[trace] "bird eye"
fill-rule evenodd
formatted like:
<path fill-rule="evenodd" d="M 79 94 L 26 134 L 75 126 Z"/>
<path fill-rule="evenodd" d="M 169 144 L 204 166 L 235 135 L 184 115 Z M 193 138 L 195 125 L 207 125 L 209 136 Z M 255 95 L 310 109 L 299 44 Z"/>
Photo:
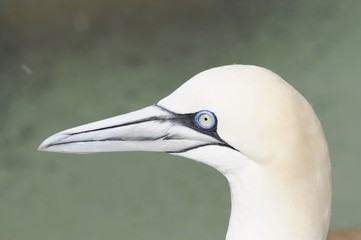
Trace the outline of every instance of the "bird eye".
<path fill-rule="evenodd" d="M 195 122 L 197 125 L 199 127 L 203 129 L 209 129 L 213 128 L 216 124 L 216 119 L 215 115 L 212 112 L 204 110 L 199 112 L 195 115 Z"/>

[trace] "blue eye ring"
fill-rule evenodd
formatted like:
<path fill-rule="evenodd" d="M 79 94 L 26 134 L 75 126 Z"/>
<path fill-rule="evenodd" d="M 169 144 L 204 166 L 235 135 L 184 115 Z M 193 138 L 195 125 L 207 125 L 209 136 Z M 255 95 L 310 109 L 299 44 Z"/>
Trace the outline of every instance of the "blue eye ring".
<path fill-rule="evenodd" d="M 215 114 L 212 112 L 207 110 L 204 110 L 197 112 L 194 118 L 194 120 L 197 126 L 198 127 L 202 129 L 208 130 L 212 129 L 216 126 L 217 120 Z"/>

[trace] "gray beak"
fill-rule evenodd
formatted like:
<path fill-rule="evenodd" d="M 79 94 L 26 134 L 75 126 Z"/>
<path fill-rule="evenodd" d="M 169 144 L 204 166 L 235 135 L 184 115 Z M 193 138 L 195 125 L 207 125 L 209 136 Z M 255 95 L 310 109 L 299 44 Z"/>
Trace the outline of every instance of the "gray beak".
<path fill-rule="evenodd" d="M 189 114 L 177 114 L 157 105 L 154 105 L 149 107 L 133 112 L 73 128 L 58 133 L 46 139 L 39 147 L 40 151 L 60 152 L 69 153 L 87 153 L 104 152 L 127 151 L 148 151 L 178 153 L 203 146 L 212 145 L 226 145 L 220 138 L 197 130 L 188 119 Z"/>

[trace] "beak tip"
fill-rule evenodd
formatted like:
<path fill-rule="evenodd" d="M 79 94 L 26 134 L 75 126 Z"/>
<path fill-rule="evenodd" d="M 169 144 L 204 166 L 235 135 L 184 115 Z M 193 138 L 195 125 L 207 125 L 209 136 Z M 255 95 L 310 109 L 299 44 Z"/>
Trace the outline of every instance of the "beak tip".
<path fill-rule="evenodd" d="M 49 141 L 49 138 L 45 140 L 38 146 L 37 150 L 43 152 L 52 152 L 52 142 L 54 141 Z"/>
<path fill-rule="evenodd" d="M 57 133 L 49 137 L 42 142 L 39 146 L 37 150 L 40 151 L 42 151 L 51 152 L 55 150 L 52 147 L 66 138 L 67 136 L 61 133 Z"/>
<path fill-rule="evenodd" d="M 37 149 L 39 151 L 47 151 L 48 145 L 43 142 L 42 142 Z"/>

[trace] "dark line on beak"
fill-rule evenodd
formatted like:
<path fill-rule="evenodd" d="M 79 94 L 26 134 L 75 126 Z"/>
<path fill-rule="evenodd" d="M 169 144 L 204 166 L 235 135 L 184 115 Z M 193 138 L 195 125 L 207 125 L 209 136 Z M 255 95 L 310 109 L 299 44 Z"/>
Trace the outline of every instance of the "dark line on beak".
<path fill-rule="evenodd" d="M 163 119 L 156 117 L 152 117 L 148 118 L 139 120 L 116 125 L 105 127 L 89 130 L 74 133 L 70 133 L 67 135 L 77 135 L 79 134 L 92 132 L 104 130 L 120 127 L 136 124 L 150 121 L 154 121 L 158 120 L 160 121 L 165 120 L 167 119 Z"/>
<path fill-rule="evenodd" d="M 105 142 L 110 141 L 108 142 L 115 141 L 133 141 L 137 142 L 148 141 L 154 141 L 167 138 L 168 134 L 166 134 L 156 138 L 146 137 L 141 137 L 130 139 L 120 138 L 122 137 L 116 138 L 109 138 L 93 140 L 92 139 L 86 140 L 72 141 L 53 143 L 55 144 L 48 145 L 45 147 L 50 147 L 54 146 L 70 144 L 78 143 L 97 142 Z"/>
<path fill-rule="evenodd" d="M 71 136 L 73 135 L 77 135 L 79 134 L 92 132 L 104 130 L 120 127 L 127 126 L 135 124 L 147 122 L 152 121 L 165 121 L 173 118 L 171 117 L 160 117 L 155 116 L 151 117 L 138 120 L 116 125 L 110 126 L 94 129 L 84 131 L 73 133 L 69 133 L 67 134 Z M 157 105 L 154 105 L 162 110 L 172 114 L 175 115 L 170 111 L 169 111 L 164 108 Z"/>
<path fill-rule="evenodd" d="M 239 151 L 226 143 L 207 143 L 205 144 L 199 145 L 191 147 L 176 151 L 168 151 L 165 153 L 173 154 L 182 153 L 195 149 L 207 146 L 211 146 L 213 145 L 218 146 L 231 148 L 231 149 L 236 151 L 239 152 L 241 151 Z"/>

